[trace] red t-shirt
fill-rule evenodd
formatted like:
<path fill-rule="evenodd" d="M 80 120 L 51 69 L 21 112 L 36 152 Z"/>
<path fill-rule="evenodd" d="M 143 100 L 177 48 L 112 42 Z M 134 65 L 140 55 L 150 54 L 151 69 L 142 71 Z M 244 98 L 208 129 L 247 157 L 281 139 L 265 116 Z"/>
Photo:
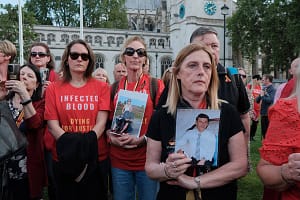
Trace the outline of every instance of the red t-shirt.
<path fill-rule="evenodd" d="M 110 150 L 110 157 L 112 166 L 120 169 L 129 170 L 144 170 L 144 167 L 146 159 L 146 145 L 136 148 L 131 149 L 127 149 L 111 145 Z M 148 97 L 144 115 L 140 133 L 140 137 L 144 136 L 146 133 L 150 119 L 152 115 L 154 106 L 150 96 L 150 90 L 149 85 L 150 77 L 147 75 L 142 75 L 138 83 L 135 91 L 140 92 L 147 93 Z M 123 77 L 119 83 L 118 89 L 114 98 L 112 102 L 114 103 L 111 106 L 111 110 L 114 112 L 117 99 L 117 92 L 121 89 L 125 89 L 125 81 L 127 77 Z M 156 96 L 156 102 L 157 102 L 164 88 L 163 82 L 160 80 L 158 80 Z M 136 85 L 136 81 L 128 84 L 126 90 L 133 91 Z M 114 114 L 112 111 L 110 117 L 112 120 Z"/>
<path fill-rule="evenodd" d="M 274 106 L 270 107 L 268 115 L 269 117 L 269 126 L 262 146 L 260 150 L 261 157 L 265 160 L 275 165 L 281 165 L 288 162 L 288 156 L 292 153 L 300 153 L 300 116 L 298 112 L 297 103 L 296 97 L 291 99 L 279 99 Z M 300 194 L 300 182 L 297 182 L 294 186 L 285 191 L 281 192 L 281 200 L 299 200 Z"/>
<path fill-rule="evenodd" d="M 45 128 L 44 140 L 43 138 L 46 150 L 52 150 L 53 145 L 55 144 L 55 140 L 54 136 L 50 133 L 47 126 Z M 59 79 L 59 77 L 57 73 L 53 70 L 50 70 L 49 75 L 48 81 L 54 82 L 55 81 Z"/>
<path fill-rule="evenodd" d="M 79 88 L 76 88 L 71 85 L 72 84 L 60 82 L 62 81 L 55 82 L 49 85 L 46 91 L 46 97 L 45 120 L 58 120 L 62 129 L 67 132 L 79 132 L 86 133 L 94 127 L 96 123 L 98 111 L 110 111 L 110 91 L 109 87 L 106 83 L 98 81 L 92 78 L 91 77 L 85 85 Z M 108 150 L 106 141 L 103 133 L 98 142 L 99 149 L 98 154 L 99 160 L 104 160 L 108 155 Z M 56 161 L 57 159 L 56 149 L 54 145 L 53 150 L 53 157 Z"/>

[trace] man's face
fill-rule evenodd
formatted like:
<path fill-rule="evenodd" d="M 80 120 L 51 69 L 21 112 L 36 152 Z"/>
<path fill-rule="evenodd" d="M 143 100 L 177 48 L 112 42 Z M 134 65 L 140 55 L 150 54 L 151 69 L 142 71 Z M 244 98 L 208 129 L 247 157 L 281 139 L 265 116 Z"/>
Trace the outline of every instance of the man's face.
<path fill-rule="evenodd" d="M 199 131 L 201 132 L 205 130 L 208 126 L 208 119 L 206 118 L 198 118 L 196 122 L 198 124 L 196 124 Z"/>
<path fill-rule="evenodd" d="M 215 58 L 216 64 L 219 63 L 219 59 L 220 45 L 219 41 L 217 37 L 214 33 L 210 33 L 200 36 L 194 38 L 192 42 L 193 43 L 201 42 L 208 46 L 211 50 Z"/>
<path fill-rule="evenodd" d="M 122 76 L 126 76 L 127 75 L 127 71 L 125 66 L 124 65 L 120 63 L 121 64 L 118 64 L 116 65 L 113 73 L 114 73 L 114 75 L 115 81 L 119 81 L 122 77 Z"/>

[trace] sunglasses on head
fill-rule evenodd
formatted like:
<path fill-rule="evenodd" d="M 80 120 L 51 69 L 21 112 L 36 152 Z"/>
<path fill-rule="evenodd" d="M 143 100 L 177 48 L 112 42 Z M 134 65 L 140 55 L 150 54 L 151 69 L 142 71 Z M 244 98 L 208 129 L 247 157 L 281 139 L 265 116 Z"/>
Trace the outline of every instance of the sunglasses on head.
<path fill-rule="evenodd" d="M 139 57 L 143 57 L 147 55 L 146 50 L 142 48 L 136 49 L 129 47 L 127 48 L 126 48 L 123 54 L 129 56 L 133 56 L 135 52 L 136 52 Z"/>
<path fill-rule="evenodd" d="M 42 58 L 48 56 L 48 54 L 44 52 L 31 52 L 30 55 L 31 57 L 35 57 L 38 56 Z"/>
<path fill-rule="evenodd" d="M 79 54 L 81 53 L 74 52 L 70 52 L 70 54 L 69 55 L 72 60 L 75 60 L 79 58 L 79 56 L 80 56 L 82 60 L 86 61 L 90 59 L 90 58 L 89 54 L 83 53 Z"/>

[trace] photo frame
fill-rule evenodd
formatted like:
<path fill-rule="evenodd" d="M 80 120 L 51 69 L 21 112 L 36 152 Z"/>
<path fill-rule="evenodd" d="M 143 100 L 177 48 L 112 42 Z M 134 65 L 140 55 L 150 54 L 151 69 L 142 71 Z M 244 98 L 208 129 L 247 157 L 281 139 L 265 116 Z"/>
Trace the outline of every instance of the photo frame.
<path fill-rule="evenodd" d="M 144 115 L 147 101 L 148 97 L 148 94 L 143 93 L 139 92 L 123 90 L 118 91 L 118 96 L 116 105 L 112 122 L 111 129 L 111 133 L 114 134 L 118 135 L 127 134 L 139 137 Z"/>
<path fill-rule="evenodd" d="M 220 110 L 200 109 L 177 109 L 176 124 L 175 150 L 175 152 L 181 152 L 185 153 L 188 157 L 192 158 L 197 161 L 197 163 L 203 164 L 209 162 L 213 166 L 218 166 L 218 151 L 219 130 L 220 114 Z"/>

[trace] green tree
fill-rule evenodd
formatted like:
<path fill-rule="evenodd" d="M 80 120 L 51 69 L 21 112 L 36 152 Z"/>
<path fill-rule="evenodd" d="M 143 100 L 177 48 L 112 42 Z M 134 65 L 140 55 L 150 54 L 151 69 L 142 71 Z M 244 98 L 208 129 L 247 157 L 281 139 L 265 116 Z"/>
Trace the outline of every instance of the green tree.
<path fill-rule="evenodd" d="M 34 12 L 37 23 L 43 25 L 66 26 L 73 26 L 78 27 L 80 22 L 80 9 L 79 0 L 63 0 L 59 1 L 47 0 L 27 0 L 25 7 Z M 115 28 L 124 29 L 128 27 L 126 11 L 124 6 L 125 4 L 125 0 L 83 0 L 83 21 L 85 27 L 98 28 Z"/>
<path fill-rule="evenodd" d="M 0 8 L 0 39 L 3 40 L 5 39 L 9 40 L 15 44 L 18 49 L 19 47 L 19 32 L 18 11 L 18 5 L 14 6 L 10 4 L 2 5 L 1 3 Z M 29 12 L 25 9 L 22 10 L 23 17 L 22 15 L 23 21 L 23 33 L 24 49 L 25 55 L 27 54 L 27 50 L 31 44 L 31 43 L 35 41 L 37 36 L 36 35 L 33 31 L 33 26 L 36 22 L 33 13 Z"/>
<path fill-rule="evenodd" d="M 300 8 L 296 0 L 272 0 L 274 1 L 266 0 L 254 0 L 250 1 L 246 0 L 239 0 L 237 3 L 237 11 L 228 21 L 228 34 L 230 35 L 233 48 L 235 52 L 240 52 L 243 56 L 251 61 L 253 67 L 252 72 L 257 73 L 255 62 L 258 53 L 261 53 L 263 60 L 263 73 L 268 73 L 274 71 L 275 77 L 278 77 L 278 72 L 282 70 L 288 70 L 290 63 L 299 53 L 300 40 L 295 36 L 299 34 L 299 12 Z"/>

